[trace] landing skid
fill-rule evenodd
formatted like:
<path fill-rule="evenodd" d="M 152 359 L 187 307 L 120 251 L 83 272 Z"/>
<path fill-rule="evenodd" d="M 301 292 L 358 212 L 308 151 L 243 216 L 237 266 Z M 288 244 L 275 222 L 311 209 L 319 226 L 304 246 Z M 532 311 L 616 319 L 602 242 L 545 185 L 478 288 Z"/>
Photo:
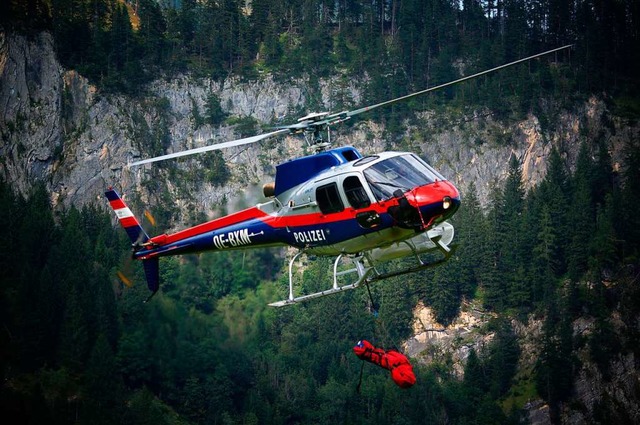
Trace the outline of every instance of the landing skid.
<path fill-rule="evenodd" d="M 285 300 L 274 302 L 268 305 L 275 307 L 281 307 L 349 290 L 388 278 L 416 272 L 440 265 L 448 260 L 455 250 L 456 246 L 449 247 L 441 237 L 441 233 L 433 236 L 427 235 L 434 246 L 425 250 L 419 250 L 416 243 L 409 240 L 401 243 L 409 247 L 417 264 L 411 267 L 391 272 L 379 272 L 375 267 L 382 262 L 374 260 L 370 252 L 357 255 L 339 255 L 334 262 L 333 271 L 333 286 L 327 290 L 300 296 L 294 296 L 293 285 L 293 267 L 295 262 L 304 251 L 298 252 L 289 263 L 289 297 Z M 435 261 L 425 262 L 420 258 L 419 254 L 436 250 L 441 252 L 443 257 Z M 355 282 L 342 286 L 338 286 L 338 277 L 355 273 L 357 277 Z M 354 266 L 345 270 L 338 270 L 340 262 L 343 258 L 350 259 Z"/>

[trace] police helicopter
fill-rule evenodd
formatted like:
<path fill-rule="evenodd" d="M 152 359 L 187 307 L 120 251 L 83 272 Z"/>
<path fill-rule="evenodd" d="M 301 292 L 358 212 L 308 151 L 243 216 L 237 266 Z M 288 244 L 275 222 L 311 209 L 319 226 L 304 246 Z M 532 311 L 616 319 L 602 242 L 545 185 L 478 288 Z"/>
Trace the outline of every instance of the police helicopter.
<path fill-rule="evenodd" d="M 193 253 L 267 247 L 290 246 L 298 250 L 289 263 L 289 292 L 287 298 L 269 305 L 279 307 L 351 289 L 390 277 L 419 271 L 445 262 L 453 252 L 454 227 L 447 221 L 460 207 L 460 194 L 456 187 L 420 157 L 410 152 L 386 152 L 365 156 L 352 146 L 331 148 L 329 127 L 363 113 L 452 85 L 570 47 L 568 45 L 531 56 L 446 83 L 390 100 L 351 111 L 310 113 L 293 123 L 259 135 L 169 154 L 131 163 L 129 167 L 220 149 L 244 145 L 285 134 L 302 134 L 316 153 L 276 165 L 275 181 L 263 188 L 267 202 L 173 233 L 150 237 L 115 189 L 109 188 L 105 194 L 118 219 L 132 241 L 132 258 L 142 262 L 151 298 L 159 289 L 159 257 Z M 333 257 L 333 282 L 328 282 L 326 290 L 307 294 L 294 294 L 293 264 L 303 254 Z M 413 264 L 400 270 L 384 271 L 381 263 L 405 257 L 412 258 Z M 328 135 L 326 141 L 321 137 L 325 131 Z"/>

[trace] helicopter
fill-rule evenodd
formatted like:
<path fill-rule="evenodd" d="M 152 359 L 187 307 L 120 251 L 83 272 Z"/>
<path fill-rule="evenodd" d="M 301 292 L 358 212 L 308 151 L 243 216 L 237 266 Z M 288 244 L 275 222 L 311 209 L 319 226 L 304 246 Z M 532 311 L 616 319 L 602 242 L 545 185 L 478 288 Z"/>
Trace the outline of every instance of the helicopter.
<path fill-rule="evenodd" d="M 390 100 L 350 111 L 309 113 L 292 124 L 278 127 L 267 133 L 142 160 L 127 164 L 132 167 L 169 159 L 254 143 L 285 134 L 303 134 L 314 153 L 276 165 L 275 182 L 264 185 L 263 192 L 267 202 L 170 234 L 164 233 L 150 238 L 117 190 L 110 188 L 104 193 L 117 218 L 131 239 L 133 259 L 142 261 L 151 299 L 159 289 L 159 257 L 205 252 L 291 246 L 298 251 L 289 262 L 289 291 L 286 299 L 270 303 L 274 307 L 282 307 L 352 289 L 394 276 L 417 272 L 446 262 L 454 251 L 454 228 L 448 221 L 460 207 L 461 200 L 458 189 L 418 155 L 410 152 L 386 152 L 365 156 L 352 146 L 332 148 L 330 138 L 330 127 L 363 113 L 424 94 L 571 47 L 567 45 L 540 53 L 446 83 Z M 333 283 L 322 291 L 305 294 L 295 294 L 293 268 L 296 260 L 303 254 L 336 258 L 333 262 Z M 393 259 L 409 258 L 414 263 L 398 270 L 386 271 L 381 265 Z M 326 130 L 327 142 L 322 136 Z"/>

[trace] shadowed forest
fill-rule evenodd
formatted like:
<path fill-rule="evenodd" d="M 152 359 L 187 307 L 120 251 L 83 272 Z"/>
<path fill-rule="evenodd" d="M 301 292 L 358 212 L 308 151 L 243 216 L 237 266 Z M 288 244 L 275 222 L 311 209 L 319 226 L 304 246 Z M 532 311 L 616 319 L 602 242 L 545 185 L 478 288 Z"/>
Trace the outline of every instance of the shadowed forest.
<path fill-rule="evenodd" d="M 381 302 L 378 318 L 368 312 L 366 290 L 354 291 L 283 309 L 266 308 L 266 303 L 286 296 L 286 276 L 279 277 L 282 260 L 271 251 L 226 252 L 161 261 L 163 291 L 145 305 L 147 291 L 139 264 L 128 266 L 128 241 L 106 213 L 91 207 L 53 214 L 46 191 L 38 185 L 27 201 L 14 195 L 6 183 L 1 184 L 0 211 L 7 227 L 0 246 L 3 367 L 2 410 L 24 423 L 382 423 L 518 423 L 519 405 L 505 410 L 505 402 L 521 396 L 513 387 L 528 388 L 529 396 L 538 394 L 554 408 L 569 397 L 578 359 L 573 354 L 576 349 L 587 346 L 592 359 L 606 376 L 611 359 L 622 352 L 637 352 L 640 340 L 635 320 L 640 307 L 637 285 L 605 286 L 604 281 L 631 279 L 637 272 L 638 228 L 640 149 L 629 149 L 627 171 L 614 176 L 605 150 L 584 145 L 574 174 L 569 174 L 555 150 L 545 181 L 525 195 L 518 164 L 514 159 L 506 185 L 494 192 L 490 210 L 483 213 L 472 189 L 464 195 L 465 203 L 455 218 L 459 248 L 453 260 L 433 270 L 383 282 L 372 287 L 373 297 Z M 487 325 L 497 335 L 483 353 L 471 352 L 462 382 L 456 379 L 448 362 L 415 365 L 418 382 L 410 391 L 397 389 L 385 371 L 366 364 L 361 391 L 357 392 L 361 364 L 350 348 L 363 337 L 392 348 L 410 335 L 411 311 L 419 299 L 434 308 L 441 323 L 449 323 L 458 313 L 462 299 L 478 299 L 484 308 L 500 314 Z M 543 349 L 534 371 L 515 380 L 520 350 L 509 320 L 532 313 L 545 318 Z M 330 281 L 330 262 L 320 259 L 309 262 L 302 284 L 307 291 L 316 290 Z M 573 338 L 571 322 L 580 315 L 596 319 L 596 330 L 587 338 Z M 624 324 L 622 333 L 613 332 L 609 313 L 615 305 Z M 127 289 L 115 276 L 123 269 L 139 284 Z M 624 422 L 625 412 L 603 410 L 603 419 L 612 415 Z"/>
<path fill-rule="evenodd" d="M 269 72 L 283 81 L 303 76 L 313 79 L 339 75 L 346 79 L 364 78 L 368 80 L 366 101 L 386 100 L 552 48 L 574 43 L 570 65 L 546 66 L 547 61 L 529 63 L 515 71 L 496 77 L 487 77 L 418 101 L 395 105 L 392 112 L 379 113 L 377 119 L 395 120 L 395 114 L 420 107 L 423 102 L 457 99 L 461 104 L 481 104 L 495 111 L 537 112 L 536 98 L 550 94 L 571 99 L 593 93 L 607 92 L 619 96 L 619 107 L 638 113 L 638 75 L 640 60 L 636 47 L 640 41 L 640 6 L 636 0 L 582 0 L 571 2 L 560 0 L 363 0 L 251 0 L 198 1 L 194 0 L 9 0 L 0 7 L 0 24 L 11 30 L 29 33 L 46 30 L 54 35 L 59 59 L 65 67 L 77 70 L 104 90 L 136 94 L 152 79 L 184 72 L 220 79 L 237 74 L 250 79 Z M 338 109 L 344 101 L 338 94 L 334 100 Z M 311 96 L 309 109 L 321 100 Z"/>

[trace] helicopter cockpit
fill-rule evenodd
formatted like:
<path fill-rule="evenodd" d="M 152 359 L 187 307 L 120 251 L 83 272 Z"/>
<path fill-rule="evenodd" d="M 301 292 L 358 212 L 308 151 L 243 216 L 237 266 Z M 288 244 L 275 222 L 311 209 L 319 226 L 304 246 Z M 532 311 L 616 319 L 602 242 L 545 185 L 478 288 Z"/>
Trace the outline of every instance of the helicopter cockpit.
<path fill-rule="evenodd" d="M 379 202 L 393 198 L 398 190 L 405 192 L 419 186 L 423 186 L 432 183 L 445 180 L 444 177 L 415 155 L 409 153 L 398 156 L 394 156 L 375 163 L 362 171 L 374 195 Z M 358 161 L 354 165 L 362 165 L 362 163 L 371 162 L 379 157 L 366 157 Z"/>
<path fill-rule="evenodd" d="M 315 208 L 325 215 L 341 212 L 347 207 L 359 210 L 369 207 L 371 203 L 390 200 L 418 187 L 445 180 L 443 176 L 416 155 L 409 153 L 386 152 L 376 155 L 363 157 L 358 154 L 353 160 L 343 159 L 337 154 L 343 154 L 342 150 L 328 152 L 298 159 L 281 165 L 276 186 L 292 185 L 297 180 L 307 179 L 306 183 L 283 193 L 278 201 L 279 205 L 288 205 L 290 209 L 307 212 Z M 269 186 L 269 193 L 265 192 L 265 196 L 273 196 L 273 186 Z M 342 164 L 336 161 L 334 157 L 340 158 Z M 281 176 L 287 176 L 287 179 L 282 179 Z M 317 172 L 316 179 L 312 177 Z M 317 168 L 323 169 L 318 173 Z"/>

